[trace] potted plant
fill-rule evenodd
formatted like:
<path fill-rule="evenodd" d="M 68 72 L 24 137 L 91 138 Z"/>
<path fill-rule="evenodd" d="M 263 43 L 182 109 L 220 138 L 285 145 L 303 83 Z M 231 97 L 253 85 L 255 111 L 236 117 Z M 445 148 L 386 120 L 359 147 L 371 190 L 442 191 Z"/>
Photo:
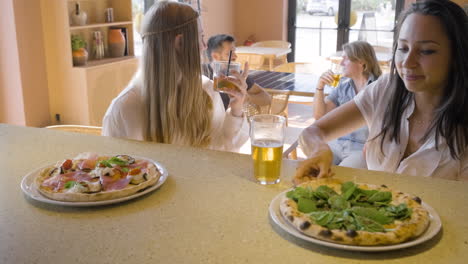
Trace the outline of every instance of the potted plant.
<path fill-rule="evenodd" d="M 81 36 L 77 35 L 72 35 L 71 38 L 72 53 L 73 63 L 74 66 L 81 66 L 86 65 L 88 58 L 88 53 L 86 49 L 86 43 Z"/>

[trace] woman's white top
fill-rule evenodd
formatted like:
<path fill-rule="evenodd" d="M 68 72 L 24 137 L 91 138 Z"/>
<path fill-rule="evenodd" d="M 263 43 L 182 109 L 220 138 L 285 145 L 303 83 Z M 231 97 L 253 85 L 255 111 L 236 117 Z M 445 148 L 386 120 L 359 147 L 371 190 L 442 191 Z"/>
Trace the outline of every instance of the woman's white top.
<path fill-rule="evenodd" d="M 433 177 L 455 180 L 468 180 L 468 153 L 465 152 L 460 161 L 451 158 L 449 149 L 444 139 L 440 138 L 438 151 L 435 147 L 435 135 L 430 136 L 424 144 L 415 152 L 402 160 L 409 138 L 409 123 L 408 119 L 413 113 L 415 106 L 414 100 L 407 108 L 402 115 L 400 131 L 400 142 L 399 144 L 394 141 L 390 141 L 387 136 L 383 145 L 383 154 L 380 147 L 381 137 L 371 140 L 380 133 L 385 110 L 390 104 L 391 89 L 389 86 L 389 75 L 386 75 L 371 84 L 353 99 L 365 119 L 369 129 L 369 139 L 366 145 L 366 158 L 368 169 L 400 173 L 418 176 Z"/>
<path fill-rule="evenodd" d="M 103 128 L 102 135 L 107 136 L 139 140 L 143 140 L 144 108 L 144 100 L 141 94 L 142 90 L 141 77 L 137 74 L 128 85 L 111 103 L 103 119 Z M 211 144 L 207 147 L 210 149 L 230 151 L 237 151 L 248 140 L 248 125 L 246 119 L 242 117 L 236 117 L 230 114 L 230 108 L 226 111 L 224 107 L 219 93 L 214 91 L 212 81 L 204 76 L 202 78 L 202 87 L 209 95 L 213 102 L 213 112 L 212 125 Z M 204 105 L 197 109 L 193 109 L 193 111 L 203 111 Z M 174 141 L 173 144 L 183 144 Z"/>

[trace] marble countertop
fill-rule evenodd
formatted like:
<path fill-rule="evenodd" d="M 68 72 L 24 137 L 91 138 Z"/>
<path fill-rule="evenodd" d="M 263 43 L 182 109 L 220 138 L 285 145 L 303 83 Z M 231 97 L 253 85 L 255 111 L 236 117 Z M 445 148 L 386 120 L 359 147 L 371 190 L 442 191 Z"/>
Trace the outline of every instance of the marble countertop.
<path fill-rule="evenodd" d="M 426 243 L 406 249 L 379 253 L 350 252 L 316 245 L 291 236 L 276 225 L 269 216 L 268 207 L 273 198 L 279 193 L 291 187 L 290 180 L 298 163 L 294 161 L 283 161 L 282 183 L 272 186 L 261 186 L 252 179 L 252 162 L 248 155 L 134 141 L 34 128 L 26 128 L 0 124 L 0 163 L 2 170 L 0 178 L 0 263 L 222 263 L 451 263 L 465 263 L 468 253 L 468 183 L 415 177 L 386 173 L 337 167 L 333 168 L 337 178 L 384 185 L 419 196 L 439 213 L 443 227 L 438 235 Z M 37 168 L 86 151 L 94 152 L 136 155 L 155 159 L 169 170 L 169 179 L 157 190 L 134 200 L 112 205 L 86 208 L 65 207 L 41 203 L 30 199 L 21 192 L 20 183 L 24 175 Z"/>

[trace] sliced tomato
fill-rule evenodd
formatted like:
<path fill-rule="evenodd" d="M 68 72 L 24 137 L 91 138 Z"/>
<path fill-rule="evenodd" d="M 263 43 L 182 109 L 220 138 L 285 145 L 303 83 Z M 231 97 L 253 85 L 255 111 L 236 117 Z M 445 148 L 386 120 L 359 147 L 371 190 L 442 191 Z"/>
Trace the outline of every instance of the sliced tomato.
<path fill-rule="evenodd" d="M 133 168 L 135 169 L 131 169 L 128 173 L 130 175 L 136 175 L 140 173 L 141 171 L 141 169 L 139 168 Z"/>
<path fill-rule="evenodd" d="M 72 160 L 68 159 L 66 160 L 62 163 L 62 167 L 64 170 L 68 170 L 72 168 L 73 162 L 72 164 Z"/>

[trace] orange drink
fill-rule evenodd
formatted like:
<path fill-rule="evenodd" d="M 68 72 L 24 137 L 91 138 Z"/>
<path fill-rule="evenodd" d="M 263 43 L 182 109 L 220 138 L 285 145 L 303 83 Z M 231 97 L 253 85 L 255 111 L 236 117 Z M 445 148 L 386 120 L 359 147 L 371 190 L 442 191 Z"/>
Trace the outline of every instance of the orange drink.
<path fill-rule="evenodd" d="M 213 88 L 215 91 L 222 92 L 239 89 L 235 84 L 230 81 L 226 79 L 226 76 L 230 76 L 234 70 L 235 71 L 240 72 L 241 65 L 240 63 L 231 61 L 231 64 L 226 61 L 215 61 L 212 63 L 213 73 Z"/>

